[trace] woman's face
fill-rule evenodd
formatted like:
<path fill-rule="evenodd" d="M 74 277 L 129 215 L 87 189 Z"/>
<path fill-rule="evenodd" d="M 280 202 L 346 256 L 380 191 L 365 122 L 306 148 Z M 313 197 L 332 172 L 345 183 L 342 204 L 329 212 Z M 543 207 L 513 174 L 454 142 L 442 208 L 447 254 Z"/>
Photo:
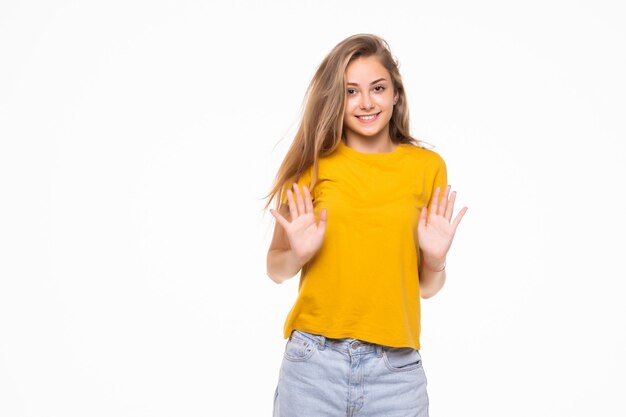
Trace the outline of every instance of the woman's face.
<path fill-rule="evenodd" d="M 392 115 L 395 98 L 390 74 L 375 56 L 357 58 L 348 65 L 345 75 L 346 85 L 346 104 L 344 114 L 344 126 L 347 138 L 354 137 L 371 141 L 388 140 L 389 131 L 388 126 Z"/>

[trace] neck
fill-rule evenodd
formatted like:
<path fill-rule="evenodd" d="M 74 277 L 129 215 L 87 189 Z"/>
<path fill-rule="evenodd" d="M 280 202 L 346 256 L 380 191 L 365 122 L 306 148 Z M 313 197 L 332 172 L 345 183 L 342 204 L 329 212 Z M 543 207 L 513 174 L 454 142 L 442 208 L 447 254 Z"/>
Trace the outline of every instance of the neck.
<path fill-rule="evenodd" d="M 346 145 L 355 150 L 365 153 L 385 153 L 393 151 L 397 145 L 392 142 L 388 132 L 386 131 L 379 133 L 381 134 L 371 137 L 367 137 L 355 134 L 352 132 L 346 133 L 345 138 Z"/>

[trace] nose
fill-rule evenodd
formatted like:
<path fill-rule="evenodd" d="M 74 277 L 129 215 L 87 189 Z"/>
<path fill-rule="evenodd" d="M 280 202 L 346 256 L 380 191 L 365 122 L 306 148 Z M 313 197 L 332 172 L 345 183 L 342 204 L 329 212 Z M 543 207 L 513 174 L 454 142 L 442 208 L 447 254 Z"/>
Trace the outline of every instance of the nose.
<path fill-rule="evenodd" d="M 370 98 L 369 94 L 365 93 L 366 94 L 362 94 L 361 97 L 360 108 L 363 110 L 367 110 L 373 108 L 373 105 L 370 99 Z"/>

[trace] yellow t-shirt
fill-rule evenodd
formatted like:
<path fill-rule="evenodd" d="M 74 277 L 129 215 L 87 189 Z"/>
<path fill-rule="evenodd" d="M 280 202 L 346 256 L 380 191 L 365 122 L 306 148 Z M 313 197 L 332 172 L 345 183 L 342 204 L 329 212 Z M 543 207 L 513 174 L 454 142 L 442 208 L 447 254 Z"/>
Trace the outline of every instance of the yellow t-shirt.
<path fill-rule="evenodd" d="M 417 228 L 421 207 L 429 205 L 436 186 L 441 186 L 442 193 L 448 182 L 445 162 L 436 152 L 407 144 L 400 144 L 391 152 L 370 154 L 357 151 L 340 142 L 339 147 L 330 155 L 320 159 L 318 180 L 311 195 L 317 220 L 322 208 L 327 208 L 327 226 L 322 246 L 313 258 L 301 269 L 297 299 L 286 319 L 284 330 L 285 340 L 296 329 L 333 338 L 353 338 L 393 347 L 410 347 L 420 350 L 420 303 L 418 269 L 419 247 L 417 236 Z M 303 183 L 309 187 L 313 169 L 312 165 L 297 181 L 301 191 Z M 286 190 L 293 183 L 284 185 Z"/>

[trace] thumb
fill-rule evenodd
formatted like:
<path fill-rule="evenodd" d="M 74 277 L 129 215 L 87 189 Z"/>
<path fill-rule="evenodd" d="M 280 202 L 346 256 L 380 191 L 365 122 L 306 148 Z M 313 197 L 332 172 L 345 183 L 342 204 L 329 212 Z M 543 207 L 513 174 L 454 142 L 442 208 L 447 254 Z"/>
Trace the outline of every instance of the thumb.
<path fill-rule="evenodd" d="M 418 223 L 418 227 L 423 228 L 427 227 L 426 226 L 427 212 L 427 207 L 425 206 L 423 206 L 421 210 Z"/>
<path fill-rule="evenodd" d="M 325 233 L 327 221 L 327 209 L 323 208 L 320 214 L 320 217 L 318 225 L 318 229 L 319 233 L 323 235 Z"/>
<path fill-rule="evenodd" d="M 273 209 L 270 209 L 270 212 L 273 216 L 285 229 L 289 226 L 289 222 L 277 211 Z"/>

